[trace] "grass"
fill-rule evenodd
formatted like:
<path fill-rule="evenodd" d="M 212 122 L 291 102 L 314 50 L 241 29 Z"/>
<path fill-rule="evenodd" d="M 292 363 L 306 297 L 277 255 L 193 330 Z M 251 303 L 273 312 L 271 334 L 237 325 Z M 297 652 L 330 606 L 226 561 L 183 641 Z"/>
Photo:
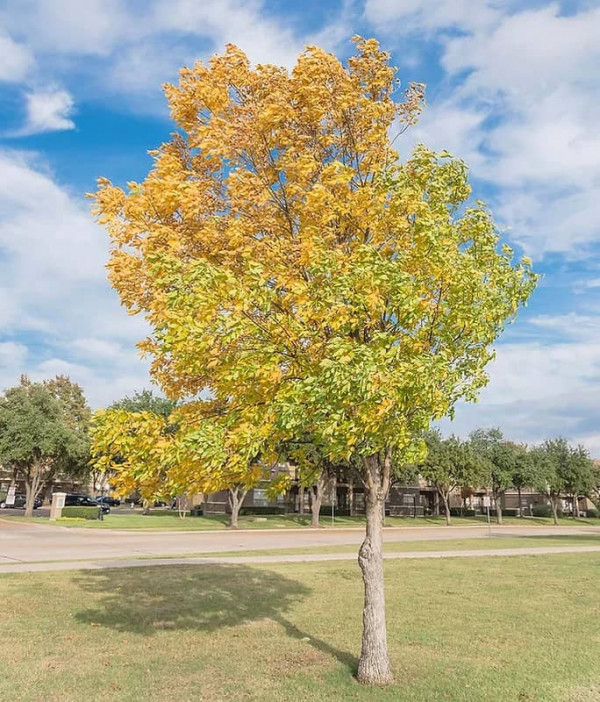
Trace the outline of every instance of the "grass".
<path fill-rule="evenodd" d="M 600 535 L 590 534 L 574 534 L 574 535 L 507 537 L 496 535 L 490 539 L 486 538 L 398 541 L 387 541 L 384 546 L 384 551 L 388 553 L 421 552 L 464 550 L 468 551 L 479 550 L 515 548 L 521 548 L 584 546 L 600 546 Z M 188 558 L 226 556 L 272 556 L 334 554 L 343 553 L 357 553 L 359 546 L 355 544 L 317 546 L 282 549 L 266 549 L 192 553 L 183 555 L 171 556 L 175 558 Z"/>
<path fill-rule="evenodd" d="M 0 596 L 3 602 L 2 643 L 0 650 L 0 698 L 18 702 L 98 700 L 186 700 L 288 702 L 332 699 L 377 702 L 487 702 L 596 702 L 600 697 L 600 638 L 597 625 L 600 609 L 600 553 L 545 556 L 386 563 L 389 646 L 397 683 L 386 689 L 361 687 L 353 678 L 360 644 L 362 589 L 358 567 L 352 563 L 320 563 L 268 566 L 188 566 L 63 573 L 0 575 Z"/>
<path fill-rule="evenodd" d="M 148 515 L 138 513 L 120 514 L 117 509 L 102 520 L 62 519 L 55 523 L 61 526 L 95 529 L 125 529 L 171 531 L 203 531 L 227 528 L 229 518 L 225 515 L 212 515 L 205 517 L 189 517 L 182 519 L 175 513 L 168 511 L 155 511 Z M 266 517 L 240 516 L 239 525 L 241 529 L 278 529 L 310 527 L 310 516 L 288 515 L 270 515 Z M 422 517 L 415 519 L 408 517 L 388 517 L 385 524 L 390 527 L 411 527 L 442 526 L 446 523 L 443 517 Z M 325 528 L 336 527 L 364 527 L 364 518 L 358 517 L 336 517 L 333 523 L 330 517 L 321 517 L 321 526 Z M 526 517 L 522 518 L 509 517 L 504 520 L 506 526 L 552 526 L 551 518 Z M 453 526 L 484 526 L 488 523 L 485 517 L 455 517 L 452 521 Z M 564 518 L 559 521 L 560 526 L 600 526 L 600 519 L 576 519 Z M 35 517 L 30 519 L 20 516 L 3 517 L 0 513 L 0 518 L 12 521 L 30 522 L 40 524 L 52 524 L 47 517 Z"/>

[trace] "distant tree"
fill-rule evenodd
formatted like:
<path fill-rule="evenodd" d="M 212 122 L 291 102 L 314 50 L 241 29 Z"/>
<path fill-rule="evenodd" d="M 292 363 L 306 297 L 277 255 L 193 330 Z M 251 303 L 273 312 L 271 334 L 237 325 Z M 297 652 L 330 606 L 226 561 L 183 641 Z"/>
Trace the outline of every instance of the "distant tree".
<path fill-rule="evenodd" d="M 89 441 L 85 424 L 85 413 L 79 400 L 78 386 L 63 377 L 44 383 L 33 383 L 23 375 L 18 386 L 5 390 L 0 397 L 0 460 L 16 468 L 17 474 L 25 482 L 26 498 L 25 516 L 32 516 L 34 502 L 45 482 L 51 480 L 57 472 L 69 472 L 75 470 L 87 455 Z M 77 402 L 68 402 L 66 398 L 77 398 Z M 75 406 L 82 412 L 72 412 Z"/>
<path fill-rule="evenodd" d="M 495 428 L 489 429 L 478 429 L 471 433 L 469 439 L 472 450 L 479 458 L 489 461 L 489 476 L 491 490 L 497 517 L 497 521 L 500 526 L 503 522 L 502 507 L 502 501 L 507 490 L 514 486 L 514 479 L 517 463 L 517 457 L 518 453 L 515 449 L 515 445 L 505 439 L 500 429 Z"/>
<path fill-rule="evenodd" d="M 526 487 L 532 487 L 536 484 L 535 469 L 535 465 L 525 444 L 511 444 L 513 453 L 513 460 L 512 485 L 517 489 L 518 495 L 518 511 L 519 517 L 523 517 L 522 496 L 522 490 Z"/>
<path fill-rule="evenodd" d="M 112 403 L 108 409 L 121 409 L 130 412 L 152 412 L 165 418 L 169 417 L 178 404 L 175 401 L 156 395 L 150 390 L 145 389 L 141 391 L 137 391 L 131 396 L 126 396 L 119 400 Z"/>
<path fill-rule="evenodd" d="M 547 440 L 541 445 L 532 449 L 531 456 L 535 470 L 535 487 L 543 494 L 549 497 L 554 524 L 558 525 L 558 515 L 559 501 L 565 490 L 565 482 L 560 467 L 564 462 L 569 460 L 569 447 L 565 439 Z"/>
<path fill-rule="evenodd" d="M 594 484 L 593 466 L 592 462 L 586 449 L 581 444 L 574 447 L 569 445 L 568 458 L 559 465 L 559 470 L 564 482 L 565 493 L 571 498 L 573 510 L 572 513 L 573 518 L 580 516 L 579 498 L 582 496 L 590 494 Z"/>
<path fill-rule="evenodd" d="M 420 465 L 421 476 L 428 481 L 436 490 L 443 503 L 447 525 L 451 525 L 450 502 L 450 495 L 460 487 L 475 487 L 485 483 L 487 476 L 487 463 L 476 456 L 468 444 L 453 436 L 444 440 L 438 431 L 431 431 L 426 434 L 427 456 Z"/>
<path fill-rule="evenodd" d="M 600 461 L 592 461 L 592 483 L 590 491 L 590 496 L 596 507 L 596 508 L 600 508 Z"/>

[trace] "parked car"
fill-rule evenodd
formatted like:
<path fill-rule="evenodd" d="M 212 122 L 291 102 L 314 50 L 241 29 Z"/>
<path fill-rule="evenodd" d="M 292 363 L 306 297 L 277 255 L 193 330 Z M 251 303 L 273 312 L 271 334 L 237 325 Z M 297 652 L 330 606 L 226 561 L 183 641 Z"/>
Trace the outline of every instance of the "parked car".
<path fill-rule="evenodd" d="M 120 506 L 122 500 L 109 496 L 99 496 L 95 498 L 97 502 L 112 507 L 116 507 Z"/>
<path fill-rule="evenodd" d="M 14 497 L 15 497 L 14 505 L 7 505 L 4 498 L 2 502 L 0 502 L 0 508 L 6 508 L 25 509 L 26 501 L 26 495 L 23 493 L 16 493 Z M 43 499 L 40 497 L 36 497 L 34 501 L 34 509 L 37 509 L 41 507 L 43 503 Z"/>
<path fill-rule="evenodd" d="M 72 494 L 66 494 L 65 499 L 65 507 L 70 506 L 84 506 L 101 507 L 103 513 L 110 513 L 110 507 L 106 504 L 102 504 L 98 502 L 93 498 L 87 495 L 70 493 Z"/>

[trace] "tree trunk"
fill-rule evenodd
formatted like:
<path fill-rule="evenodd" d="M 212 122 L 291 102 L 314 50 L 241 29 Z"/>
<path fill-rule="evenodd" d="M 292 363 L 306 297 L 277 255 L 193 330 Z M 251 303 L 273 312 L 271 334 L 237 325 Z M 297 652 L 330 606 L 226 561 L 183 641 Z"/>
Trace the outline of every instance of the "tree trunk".
<path fill-rule="evenodd" d="M 551 505 L 553 520 L 554 525 L 558 525 L 557 504 L 557 500 L 559 499 L 555 496 L 551 496 Z"/>
<path fill-rule="evenodd" d="M 236 530 L 239 526 L 238 519 L 239 521 L 239 512 L 248 490 L 244 489 L 237 485 L 236 487 L 228 489 L 228 500 L 231 511 L 229 527 Z"/>
<path fill-rule="evenodd" d="M 298 488 L 299 508 L 299 515 L 304 515 L 305 513 L 305 490 L 303 486 L 299 486 Z"/>
<path fill-rule="evenodd" d="M 25 480 L 26 499 L 25 506 L 25 518 L 33 518 L 34 502 L 40 490 L 42 479 L 42 467 L 40 462 L 34 462 L 33 466 L 26 475 Z"/>
<path fill-rule="evenodd" d="M 354 494 L 353 483 L 349 483 L 348 486 L 348 502 L 349 514 L 350 516 L 354 516 Z"/>
<path fill-rule="evenodd" d="M 449 502 L 449 495 L 443 494 L 445 493 L 440 493 L 444 504 L 445 515 L 446 525 L 449 526 L 451 525 L 451 518 Z"/>
<path fill-rule="evenodd" d="M 522 496 L 521 487 L 519 486 L 517 487 L 518 493 L 518 516 L 521 517 L 523 516 L 522 503 Z"/>
<path fill-rule="evenodd" d="M 502 526 L 503 522 L 502 507 L 501 501 L 501 497 L 499 494 L 494 496 L 494 503 L 496 511 L 497 524 Z"/>
<path fill-rule="evenodd" d="M 311 519 L 311 527 L 316 528 L 320 527 L 320 512 L 325 484 L 325 478 L 322 473 L 318 478 L 314 486 L 311 488 L 309 493 L 310 497 Z"/>
<path fill-rule="evenodd" d="M 579 495 L 575 495 L 573 499 L 574 511 L 574 518 L 578 518 L 579 519 L 581 515 L 580 514 Z"/>
<path fill-rule="evenodd" d="M 362 573 L 365 592 L 363 612 L 363 626 L 362 645 L 357 677 L 360 682 L 368 684 L 382 685 L 394 682 L 389 660 L 386 631 L 382 537 L 384 505 L 388 490 L 391 461 L 391 452 L 388 451 L 382 465 L 381 456 L 375 455 L 364 458 L 365 479 L 366 536 L 357 556 Z"/>
<path fill-rule="evenodd" d="M 142 514 L 145 515 L 149 515 L 150 513 L 150 502 L 148 499 L 144 499 L 143 502 L 143 507 Z"/>

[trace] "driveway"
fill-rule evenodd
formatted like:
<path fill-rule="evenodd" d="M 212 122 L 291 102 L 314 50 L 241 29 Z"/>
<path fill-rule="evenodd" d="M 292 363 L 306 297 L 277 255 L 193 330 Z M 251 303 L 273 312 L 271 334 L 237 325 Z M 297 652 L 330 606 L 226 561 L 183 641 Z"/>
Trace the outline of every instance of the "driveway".
<path fill-rule="evenodd" d="M 10 522 L 0 518 L 0 573 L 2 564 L 19 563 L 36 561 L 101 560 L 147 556 L 177 556 L 196 553 L 273 549 L 305 548 L 324 546 L 359 545 L 363 538 L 363 529 L 301 529 L 238 531 L 184 532 L 144 532 L 71 528 Z M 487 527 L 401 527 L 384 529 L 385 542 L 488 538 Z M 493 527 L 493 537 L 576 534 L 596 534 L 600 537 L 600 527 L 520 527 Z"/>

